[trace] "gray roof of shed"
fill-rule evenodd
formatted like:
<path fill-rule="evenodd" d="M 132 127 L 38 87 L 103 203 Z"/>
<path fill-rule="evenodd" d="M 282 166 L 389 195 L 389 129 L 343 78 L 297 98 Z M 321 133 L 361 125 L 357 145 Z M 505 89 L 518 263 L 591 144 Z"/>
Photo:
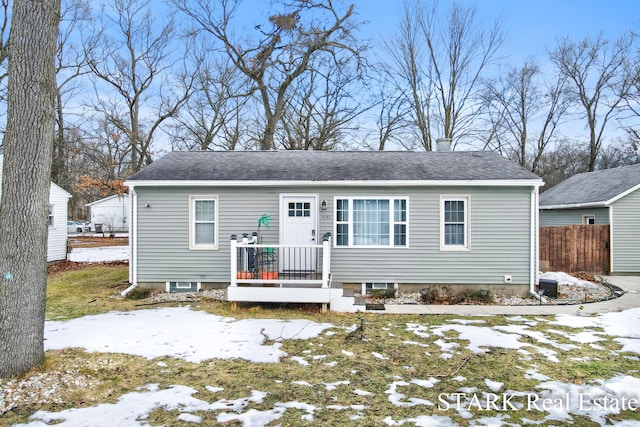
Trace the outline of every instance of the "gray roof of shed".
<path fill-rule="evenodd" d="M 442 180 L 451 181 L 462 180 L 530 180 L 541 181 L 538 176 L 493 152 L 436 152 L 332 151 L 197 151 L 193 152 L 172 152 L 133 175 L 126 181 L 319 181 L 403 181 Z"/>
<path fill-rule="evenodd" d="M 579 174 L 573 176 L 541 194 L 539 199 L 540 207 L 577 207 L 583 205 L 603 205 L 640 184 L 640 164 Z"/>

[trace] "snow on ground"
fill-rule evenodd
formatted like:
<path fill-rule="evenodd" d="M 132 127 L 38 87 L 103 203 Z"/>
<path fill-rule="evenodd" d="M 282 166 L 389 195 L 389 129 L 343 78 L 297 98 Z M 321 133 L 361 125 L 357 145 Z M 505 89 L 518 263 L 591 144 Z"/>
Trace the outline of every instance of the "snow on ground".
<path fill-rule="evenodd" d="M 45 325 L 46 349 L 80 347 L 93 352 L 113 352 L 137 355 L 150 359 L 169 356 L 196 363 L 213 358 L 239 358 L 262 363 L 276 363 L 288 355 L 281 350 L 282 340 L 315 338 L 333 325 L 303 320 L 231 319 L 193 310 L 186 306 L 124 312 L 114 312 L 64 321 L 48 321 Z M 415 418 L 397 419 L 390 415 L 380 421 L 387 425 L 398 426 L 408 423 L 418 426 L 437 425 L 446 427 L 459 425 L 448 415 L 457 414 L 466 419 L 473 418 L 477 425 L 511 425 L 506 412 L 494 417 L 483 417 L 478 397 L 506 392 L 520 398 L 519 409 L 528 404 L 528 410 L 543 412 L 545 422 L 557 423 L 574 422 L 573 416 L 583 416 L 603 426 L 632 399 L 640 400 L 640 379 L 624 374 L 586 384 L 563 383 L 539 374 L 535 365 L 523 372 L 523 377 L 540 381 L 534 390 L 504 390 L 504 384 L 487 378 L 483 389 L 452 385 L 452 391 L 461 395 L 457 401 L 443 399 L 431 400 L 410 396 L 407 392 L 411 387 L 430 388 L 442 380 L 431 378 L 390 378 L 384 398 L 397 407 L 423 406 L 435 415 L 422 415 Z M 324 408 L 297 401 L 276 403 L 273 408 L 256 410 L 251 405 L 261 403 L 268 391 L 251 390 L 249 396 L 233 400 L 223 399 L 224 390 L 215 384 L 209 385 L 195 397 L 196 390 L 186 385 L 173 385 L 163 390 L 151 383 L 146 388 L 121 396 L 116 403 L 56 412 L 39 411 L 31 416 L 28 426 L 43 426 L 58 422 L 60 426 L 93 425 L 146 426 L 145 420 L 154 409 L 178 410 L 177 420 L 198 424 L 202 418 L 196 412 L 217 411 L 216 420 L 221 423 L 236 420 L 249 427 L 264 426 L 277 420 L 289 409 L 302 410 L 301 421 L 313 422 L 315 412 L 320 409 L 355 411 L 352 420 L 367 418 L 367 405 L 345 406 L 337 402 Z M 453 319 L 443 325 L 431 326 L 414 322 L 404 325 L 417 336 L 417 341 L 406 341 L 406 345 L 420 344 L 420 339 L 434 336 L 438 338 L 433 344 L 442 352 L 441 356 L 451 357 L 462 345 L 479 354 L 494 348 L 517 349 L 527 361 L 527 348 L 538 352 L 554 362 L 558 362 L 556 349 L 569 352 L 572 346 L 554 341 L 563 331 L 550 329 L 544 333 L 530 329 L 541 321 L 512 316 L 510 326 L 491 326 L 489 321 L 480 320 L 471 322 L 464 319 Z M 586 329 L 570 335 L 572 341 L 590 345 L 604 335 L 614 336 L 626 350 L 640 354 L 640 332 L 636 327 L 640 320 L 640 308 L 592 317 L 576 316 L 557 316 L 549 325 Z M 345 388 L 358 395 L 371 395 L 368 391 L 356 388 L 347 381 L 314 384 L 301 380 L 290 381 L 293 385 L 326 389 Z M 465 379 L 451 379 L 457 384 Z M 622 421 L 619 426 L 633 425 Z M 350 352 L 343 350 L 341 354 L 349 356 Z M 387 357 L 376 353 L 372 357 Z M 323 354 L 322 359 L 331 357 Z"/>
<path fill-rule="evenodd" d="M 68 261 L 77 262 L 100 262 L 121 261 L 125 261 L 129 259 L 129 250 L 128 246 L 104 246 L 106 247 L 84 248 L 74 248 L 67 256 Z"/>
<path fill-rule="evenodd" d="M 320 324 L 306 320 L 278 320 L 250 319 L 238 320 L 217 316 L 201 311 L 194 311 L 186 306 L 126 312 L 113 312 L 64 321 L 49 321 L 45 323 L 45 348 L 49 350 L 79 347 L 91 352 L 107 352 L 137 355 L 151 359 L 164 356 L 170 356 L 196 363 L 213 358 L 241 358 L 256 362 L 277 362 L 285 353 L 280 350 L 282 339 L 308 339 L 316 336 L 332 325 L 326 323 Z M 265 339 L 276 341 L 269 346 L 264 343 Z"/>
<path fill-rule="evenodd" d="M 566 285 L 584 288 L 593 288 L 597 287 L 595 284 L 589 281 L 582 280 L 563 272 L 546 272 L 542 274 L 541 273 L 540 278 L 543 279 L 553 280 L 557 281 L 559 286 Z"/>

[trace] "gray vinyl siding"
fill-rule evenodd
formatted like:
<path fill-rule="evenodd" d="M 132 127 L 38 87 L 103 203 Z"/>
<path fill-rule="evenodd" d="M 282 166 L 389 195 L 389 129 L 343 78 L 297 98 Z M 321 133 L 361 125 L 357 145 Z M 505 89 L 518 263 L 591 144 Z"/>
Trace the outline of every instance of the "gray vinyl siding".
<path fill-rule="evenodd" d="M 611 231 L 612 235 L 611 253 L 612 261 L 612 274 L 619 273 L 640 273 L 640 191 L 635 191 L 615 202 L 611 205 L 613 222 Z"/>
<path fill-rule="evenodd" d="M 279 242 L 279 206 L 281 194 L 316 195 L 319 202 L 327 200 L 327 210 L 318 210 L 318 243 L 325 232 L 334 233 L 334 197 L 408 197 L 408 247 L 378 248 L 356 248 L 332 247 L 331 268 L 334 282 L 350 283 L 381 282 L 415 284 L 503 284 L 504 275 L 512 275 L 512 284 L 529 284 L 531 250 L 531 187 L 467 188 L 434 187 L 378 188 L 345 187 L 307 188 L 232 188 L 186 187 L 178 188 L 136 187 L 138 234 L 136 241 L 138 254 L 138 282 L 192 281 L 229 283 L 229 237 L 235 233 L 240 240 L 242 234 L 257 231 L 257 221 L 264 212 L 272 217 L 271 228 L 262 231 L 263 243 Z M 470 197 L 470 252 L 444 252 L 440 250 L 440 195 Z M 197 251 L 189 250 L 189 195 L 217 195 L 219 204 L 218 232 L 218 250 Z"/>
<path fill-rule="evenodd" d="M 609 208 L 605 207 L 601 208 L 568 209 L 550 209 L 552 210 L 541 209 L 540 214 L 540 226 L 561 226 L 577 224 L 583 224 L 583 215 L 594 215 L 596 224 L 609 224 Z"/>

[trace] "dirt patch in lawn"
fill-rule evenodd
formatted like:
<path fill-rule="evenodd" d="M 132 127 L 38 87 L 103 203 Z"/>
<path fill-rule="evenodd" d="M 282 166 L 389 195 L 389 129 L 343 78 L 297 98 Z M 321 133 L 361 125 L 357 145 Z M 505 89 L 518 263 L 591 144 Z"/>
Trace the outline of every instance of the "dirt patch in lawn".
<path fill-rule="evenodd" d="M 68 241 L 68 245 L 72 248 L 88 248 L 110 246 L 124 246 L 128 245 L 128 237 L 104 237 L 92 235 L 93 236 L 69 236 Z"/>
<path fill-rule="evenodd" d="M 92 266 L 102 265 L 107 266 L 111 266 L 128 265 L 127 261 L 94 262 L 75 262 L 63 260 L 49 265 L 47 271 L 49 275 L 56 274 L 62 272 L 74 271 L 83 269 Z"/>

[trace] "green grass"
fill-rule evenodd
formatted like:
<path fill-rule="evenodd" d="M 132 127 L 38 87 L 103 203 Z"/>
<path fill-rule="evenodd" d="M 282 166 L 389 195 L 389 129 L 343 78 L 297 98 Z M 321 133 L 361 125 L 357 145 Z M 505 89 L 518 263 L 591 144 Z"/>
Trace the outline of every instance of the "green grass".
<path fill-rule="evenodd" d="M 229 304 L 200 301 L 191 307 L 220 315 L 241 318 L 309 319 L 334 325 L 330 332 L 308 340 L 286 340 L 281 347 L 288 355 L 280 363 L 261 364 L 240 360 L 211 360 L 196 364 L 166 357 L 150 361 L 140 357 L 117 354 L 86 353 L 78 349 L 47 352 L 45 363 L 27 374 L 23 378 L 45 373 L 53 375 L 72 372 L 92 380 L 92 386 L 85 388 L 68 385 L 58 390 L 59 403 L 25 403 L 0 417 L 0 427 L 23 422 L 37 410 L 59 411 L 64 409 L 93 406 L 99 403 L 115 403 L 119 397 L 147 384 L 156 383 L 162 388 L 175 384 L 193 387 L 198 391 L 193 397 L 213 402 L 222 399 L 232 400 L 250 396 L 253 389 L 269 393 L 263 403 L 250 405 L 247 409 L 270 410 L 279 402 L 299 401 L 316 406 L 313 422 L 301 421 L 304 411 L 289 409 L 272 425 L 293 426 L 305 425 L 362 426 L 381 425 L 384 418 L 391 415 L 396 421 L 431 414 L 449 417 L 461 425 L 469 425 L 471 420 L 463 418 L 454 410 L 441 412 L 430 406 L 397 406 L 390 402 L 388 391 L 394 382 L 406 381 L 409 385 L 397 385 L 397 391 L 409 398 L 427 399 L 437 405 L 439 393 L 452 393 L 462 388 L 489 391 L 484 379 L 505 383 L 502 390 L 536 392 L 540 381 L 525 377 L 525 371 L 533 369 L 553 380 L 577 384 L 588 384 L 600 379 L 609 379 L 621 373 L 637 376 L 637 361 L 622 356 L 618 343 L 610 339 L 598 342 L 605 350 L 596 350 L 587 344 L 576 344 L 559 334 L 545 333 L 545 321 L 529 329 L 543 332 L 553 341 L 576 346 L 569 350 L 561 350 L 532 340 L 531 344 L 556 351 L 559 363 L 550 362 L 546 356 L 530 348 L 528 356 L 511 349 L 491 348 L 487 353 L 472 353 L 454 330 L 446 332 L 447 340 L 460 343 L 450 360 L 440 357 L 442 352 L 435 342 L 443 338 L 432 333 L 427 337 L 419 337 L 406 326 L 411 322 L 430 328 L 450 323 L 454 316 L 397 316 L 374 314 L 319 313 L 300 306 L 282 308 L 251 306 L 232 312 Z M 64 319 L 116 310 L 132 310 L 141 302 L 112 298 L 126 286 L 127 267 L 92 267 L 84 270 L 60 273 L 49 279 L 47 319 Z M 147 420 L 151 425 L 192 425 L 176 420 L 179 413 L 156 409 Z M 543 420 L 545 413 L 512 410 L 505 422 L 523 425 L 524 419 Z M 508 325 L 509 321 L 503 316 L 468 318 L 484 321 L 479 326 Z M 217 412 L 195 413 L 203 418 L 202 425 L 216 425 Z M 639 420 L 638 412 L 627 411 L 611 419 Z M 415 379 L 431 379 L 437 380 L 432 388 L 410 383 Z M 574 426 L 590 426 L 595 424 L 586 419 L 574 416 Z M 475 417 L 506 415 L 490 411 L 472 411 Z M 364 325 L 361 336 L 348 335 L 353 325 Z M 304 358 L 310 366 L 303 366 L 290 358 L 294 356 Z M 206 390 L 207 386 L 221 387 L 225 390 L 214 394 Z M 368 391 L 374 396 L 362 396 L 355 393 L 356 389 Z M 349 381 L 330 390 L 326 384 Z M 351 405 L 367 405 L 366 410 L 352 409 Z M 312 386 L 293 384 L 304 380 Z M 350 408 L 335 410 L 332 405 Z M 355 415 L 362 415 L 361 419 L 350 419 Z M 157 362 L 163 362 L 167 367 L 159 367 Z M 564 329 L 554 324 L 553 330 Z M 572 334 L 580 330 L 566 329 Z M 237 421 L 228 426 L 240 426 Z M 386 357 L 381 360 L 374 353 Z"/>
<path fill-rule="evenodd" d="M 102 266 L 90 267 L 83 269 L 58 273 L 49 276 L 47 287 L 47 297 L 46 318 L 50 320 L 57 320 L 75 318 L 90 314 L 98 314 L 113 310 L 127 310 L 135 307 L 135 302 L 118 298 L 118 294 L 128 286 L 128 267 L 124 265 L 116 266 Z"/>

